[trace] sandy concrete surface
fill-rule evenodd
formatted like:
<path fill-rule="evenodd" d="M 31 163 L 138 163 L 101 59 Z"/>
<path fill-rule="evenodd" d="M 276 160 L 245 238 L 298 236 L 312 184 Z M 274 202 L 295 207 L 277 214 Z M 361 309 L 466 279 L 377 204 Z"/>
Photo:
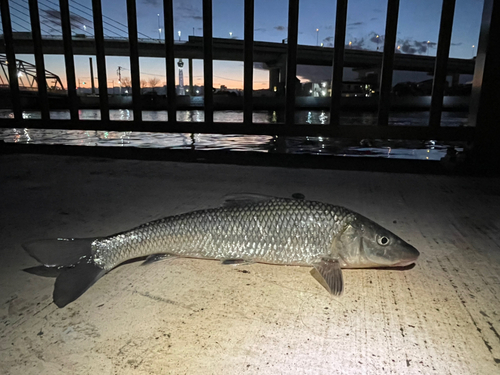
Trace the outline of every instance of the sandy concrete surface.
<path fill-rule="evenodd" d="M 231 166 L 26 155 L 0 156 L 0 260 L 0 373 L 5 374 L 493 374 L 500 372 L 500 179 Z M 20 271 L 37 263 L 23 252 L 20 244 L 31 239 L 58 237 L 96 237 L 115 233 L 164 216 L 219 205 L 224 194 L 246 192 L 288 197 L 299 191 L 308 198 L 345 206 L 386 226 L 422 252 L 415 269 L 404 271 L 372 270 L 344 270 L 345 294 L 339 298 L 331 297 L 311 275 L 308 268 L 262 265 L 224 266 L 214 261 L 182 259 L 142 267 L 137 263 L 126 264 L 108 273 L 75 302 L 60 310 L 52 302 L 53 279 L 36 276 Z"/>

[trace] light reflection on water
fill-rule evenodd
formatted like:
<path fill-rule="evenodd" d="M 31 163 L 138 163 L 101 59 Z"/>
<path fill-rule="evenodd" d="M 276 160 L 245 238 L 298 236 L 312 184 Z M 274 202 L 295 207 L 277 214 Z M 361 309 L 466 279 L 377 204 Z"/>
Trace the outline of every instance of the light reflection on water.
<path fill-rule="evenodd" d="M 444 156 L 449 145 L 432 141 L 427 142 L 392 140 L 356 140 L 325 137 L 279 137 L 255 135 L 233 135 L 205 134 L 101 131 L 86 130 L 22 129 L 0 129 L 0 138 L 8 142 L 22 143 L 94 146 L 105 146 L 153 148 L 274 152 L 297 154 L 314 154 L 356 156 L 371 156 L 391 158 L 440 160 Z M 411 125 L 426 125 L 428 121 L 428 112 L 413 112 L 401 114 L 394 113 L 390 121 L 392 125 L 406 126 Z M 329 113 L 324 111 L 296 111 L 296 123 L 329 124 Z M 348 113 L 341 116 L 341 123 L 355 125 L 372 125 L 376 123 L 376 113 Z M 213 121 L 237 123 L 243 121 L 243 111 L 215 111 Z M 276 111 L 254 111 L 253 118 L 254 123 L 275 123 L 282 120 Z M 177 111 L 177 120 L 185 122 L 204 122 L 204 112 L 200 110 Z M 443 126 L 461 126 L 467 124 L 467 114 L 443 113 Z M 143 121 L 168 121 L 168 113 L 165 111 L 143 111 Z M 128 121 L 134 119 L 132 110 L 110 110 L 110 119 L 116 121 Z M 100 120 L 100 110 L 79 110 L 81 120 Z M 69 119 L 69 111 L 51 111 L 51 119 Z M 23 112 L 25 118 L 40 118 L 40 112 Z M 12 117 L 10 111 L 0 111 L 0 118 Z M 462 145 L 455 144 L 457 151 L 463 151 Z"/>

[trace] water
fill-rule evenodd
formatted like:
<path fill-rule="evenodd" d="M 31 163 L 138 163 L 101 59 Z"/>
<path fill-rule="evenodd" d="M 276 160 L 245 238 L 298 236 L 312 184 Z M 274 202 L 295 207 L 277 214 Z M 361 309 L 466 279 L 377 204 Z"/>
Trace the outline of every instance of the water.
<path fill-rule="evenodd" d="M 0 138 L 7 142 L 20 143 L 69 145 L 183 149 L 202 150 L 223 150 L 327 155 L 376 157 L 429 160 L 440 160 L 446 153 L 448 147 L 453 146 L 459 152 L 463 151 L 463 144 L 456 142 L 450 142 L 398 140 L 383 140 L 371 139 L 357 140 L 327 137 L 285 137 L 254 135 L 238 135 L 171 133 L 98 131 L 92 130 L 72 130 L 0 128 Z M 426 126 L 428 122 L 429 112 L 392 113 L 389 123 L 394 126 Z M 296 111 L 296 123 L 318 124 L 329 125 L 329 113 L 324 111 Z M 374 125 L 378 119 L 375 113 L 346 113 L 341 116 L 342 124 L 361 125 Z M 235 123 L 243 121 L 243 111 L 215 111 L 213 121 Z M 467 114 L 444 112 L 441 126 L 467 126 Z M 177 120 L 183 122 L 204 122 L 204 112 L 199 110 L 177 111 Z M 274 111 L 254 111 L 253 118 L 254 123 L 277 123 L 279 115 Z M 143 121 L 168 121 L 168 113 L 165 111 L 143 111 Z M 116 121 L 129 121 L 133 119 L 132 110 L 110 110 L 110 119 Z M 100 120 L 100 110 L 79 110 L 81 120 Z M 69 111 L 50 111 L 51 119 L 69 120 Z M 23 118 L 40 118 L 40 111 L 23 112 Z M 0 118 L 12 117 L 11 111 L 4 110 L 0 112 Z"/>

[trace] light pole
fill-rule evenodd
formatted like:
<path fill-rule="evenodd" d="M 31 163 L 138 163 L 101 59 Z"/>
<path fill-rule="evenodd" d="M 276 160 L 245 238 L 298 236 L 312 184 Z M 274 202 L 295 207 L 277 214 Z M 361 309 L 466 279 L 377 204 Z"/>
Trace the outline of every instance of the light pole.
<path fill-rule="evenodd" d="M 429 55 L 429 51 L 430 41 L 427 41 L 427 55 Z"/>
<path fill-rule="evenodd" d="M 317 27 L 316 31 L 317 35 L 317 47 L 319 44 L 319 30 Z"/>
<path fill-rule="evenodd" d="M 161 35 L 160 20 L 160 14 L 157 14 L 158 20 L 158 25 L 159 39 L 161 42 Z"/>
<path fill-rule="evenodd" d="M 377 43 L 377 50 L 379 50 L 379 36 L 377 33 L 376 37 Z"/>
<path fill-rule="evenodd" d="M 472 58 L 474 58 L 474 51 L 475 45 L 472 45 Z"/>
<path fill-rule="evenodd" d="M 180 30 L 178 31 L 179 41 L 181 41 L 181 31 Z"/>
<path fill-rule="evenodd" d="M 230 38 L 232 38 L 232 32 L 229 32 Z"/>

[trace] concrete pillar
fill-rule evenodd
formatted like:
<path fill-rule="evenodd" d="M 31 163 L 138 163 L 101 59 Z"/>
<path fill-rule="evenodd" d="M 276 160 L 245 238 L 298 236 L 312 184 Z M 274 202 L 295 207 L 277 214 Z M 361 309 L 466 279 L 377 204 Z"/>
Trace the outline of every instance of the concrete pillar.
<path fill-rule="evenodd" d="M 280 78 L 280 69 L 278 68 L 271 68 L 269 72 L 269 89 L 272 91 L 276 92 L 279 90 Z"/>

